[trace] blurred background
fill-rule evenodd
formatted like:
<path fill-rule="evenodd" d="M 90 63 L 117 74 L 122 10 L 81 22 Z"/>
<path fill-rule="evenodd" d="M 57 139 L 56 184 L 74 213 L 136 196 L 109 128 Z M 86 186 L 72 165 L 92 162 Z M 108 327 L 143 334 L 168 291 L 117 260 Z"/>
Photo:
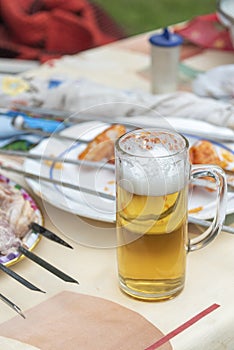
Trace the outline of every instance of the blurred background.
<path fill-rule="evenodd" d="M 215 12 L 216 4 L 216 0 L 196 0 L 194 1 L 184 0 L 120 0 L 116 1 L 104 0 L 95 0 L 96 3 L 102 6 L 102 8 L 106 10 L 124 30 L 127 35 L 132 35 L 152 30 L 172 24 L 185 21 L 199 15 Z"/>
<path fill-rule="evenodd" d="M 116 40 L 181 22 L 188 21 L 196 17 L 216 12 L 217 0 L 197 0 L 193 1 L 185 0 L 121 0 L 115 1 L 103 0 L 0 0 L 0 58 L 6 58 L 9 66 L 9 59 L 17 59 L 44 62 L 67 54 L 71 55 L 85 50 L 107 44 Z M 209 46 L 210 32 L 212 32 L 213 37 L 219 34 L 217 24 L 214 20 L 211 24 L 202 22 L 196 25 L 196 32 L 200 27 L 200 39 L 207 42 L 196 42 L 197 45 Z M 219 38 L 219 45 L 223 38 Z M 217 48 L 217 42 L 213 47 Z M 1 64 L 5 63 L 1 59 Z"/>

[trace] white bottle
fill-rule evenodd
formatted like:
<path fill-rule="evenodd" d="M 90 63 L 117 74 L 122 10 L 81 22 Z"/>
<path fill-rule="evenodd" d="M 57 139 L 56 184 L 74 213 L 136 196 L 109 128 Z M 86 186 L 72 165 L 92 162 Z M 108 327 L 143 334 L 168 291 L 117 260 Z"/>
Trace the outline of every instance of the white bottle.
<path fill-rule="evenodd" d="M 150 37 L 149 41 L 151 44 L 151 90 L 153 94 L 162 93 L 168 93 L 176 91 L 177 87 L 178 79 L 178 70 L 181 44 L 183 43 L 182 37 L 176 34 L 172 33 L 166 28 L 165 28 L 162 34 L 155 34 Z"/>

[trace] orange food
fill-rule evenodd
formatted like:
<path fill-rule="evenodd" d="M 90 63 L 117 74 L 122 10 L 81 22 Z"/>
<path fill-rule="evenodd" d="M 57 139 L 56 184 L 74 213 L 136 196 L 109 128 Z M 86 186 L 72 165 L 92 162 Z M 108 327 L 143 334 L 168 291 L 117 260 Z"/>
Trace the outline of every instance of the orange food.
<path fill-rule="evenodd" d="M 203 210 L 203 208 L 204 207 L 200 206 L 189 210 L 188 213 L 190 214 L 194 214 L 199 212 Z"/>
<path fill-rule="evenodd" d="M 190 160 L 192 164 L 212 164 L 217 165 L 223 168 L 227 167 L 227 163 L 221 160 L 215 149 L 215 148 L 212 143 L 206 140 L 201 140 L 197 142 L 189 149 Z M 215 180 L 209 177 L 205 177 L 203 178 L 209 181 L 214 182 Z M 213 192 L 213 189 L 208 188 L 205 188 L 209 191 Z M 202 209 L 198 208 L 198 212 Z"/>
<path fill-rule="evenodd" d="M 227 150 L 223 150 L 225 151 L 222 151 L 222 157 L 228 162 L 232 162 L 230 163 L 234 162 L 234 155 L 228 151 Z"/>
<path fill-rule="evenodd" d="M 95 161 L 100 161 L 106 159 L 110 163 L 114 163 L 114 144 L 117 139 L 126 132 L 126 128 L 124 126 L 117 124 L 118 125 L 113 125 L 109 127 L 101 133 L 94 138 L 87 146 L 84 151 L 80 154 L 79 153 L 78 159 L 82 160 Z"/>
<path fill-rule="evenodd" d="M 222 162 L 217 153 L 212 143 L 208 141 L 204 140 L 200 141 L 199 141 L 192 146 L 189 151 L 190 155 L 190 159 L 192 164 L 211 164 L 220 165 Z"/>

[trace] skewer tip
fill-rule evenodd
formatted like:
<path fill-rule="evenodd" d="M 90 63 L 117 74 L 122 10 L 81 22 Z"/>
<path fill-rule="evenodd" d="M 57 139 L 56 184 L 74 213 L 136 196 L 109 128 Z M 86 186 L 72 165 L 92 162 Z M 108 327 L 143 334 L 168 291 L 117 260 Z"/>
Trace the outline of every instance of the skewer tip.
<path fill-rule="evenodd" d="M 26 317 L 21 310 L 21 309 L 17 310 L 16 310 L 19 315 L 24 319 L 26 319 Z"/>

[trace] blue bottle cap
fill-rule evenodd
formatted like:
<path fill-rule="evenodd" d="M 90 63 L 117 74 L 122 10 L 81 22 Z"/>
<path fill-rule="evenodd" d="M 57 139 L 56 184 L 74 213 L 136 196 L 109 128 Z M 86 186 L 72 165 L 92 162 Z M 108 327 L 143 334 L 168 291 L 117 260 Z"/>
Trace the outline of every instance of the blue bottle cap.
<path fill-rule="evenodd" d="M 177 34 L 172 33 L 167 29 L 169 28 L 165 28 L 162 34 L 155 34 L 150 37 L 149 40 L 149 41 L 152 45 L 164 47 L 172 47 L 181 45 L 183 42 L 183 40 L 181 36 Z"/>

